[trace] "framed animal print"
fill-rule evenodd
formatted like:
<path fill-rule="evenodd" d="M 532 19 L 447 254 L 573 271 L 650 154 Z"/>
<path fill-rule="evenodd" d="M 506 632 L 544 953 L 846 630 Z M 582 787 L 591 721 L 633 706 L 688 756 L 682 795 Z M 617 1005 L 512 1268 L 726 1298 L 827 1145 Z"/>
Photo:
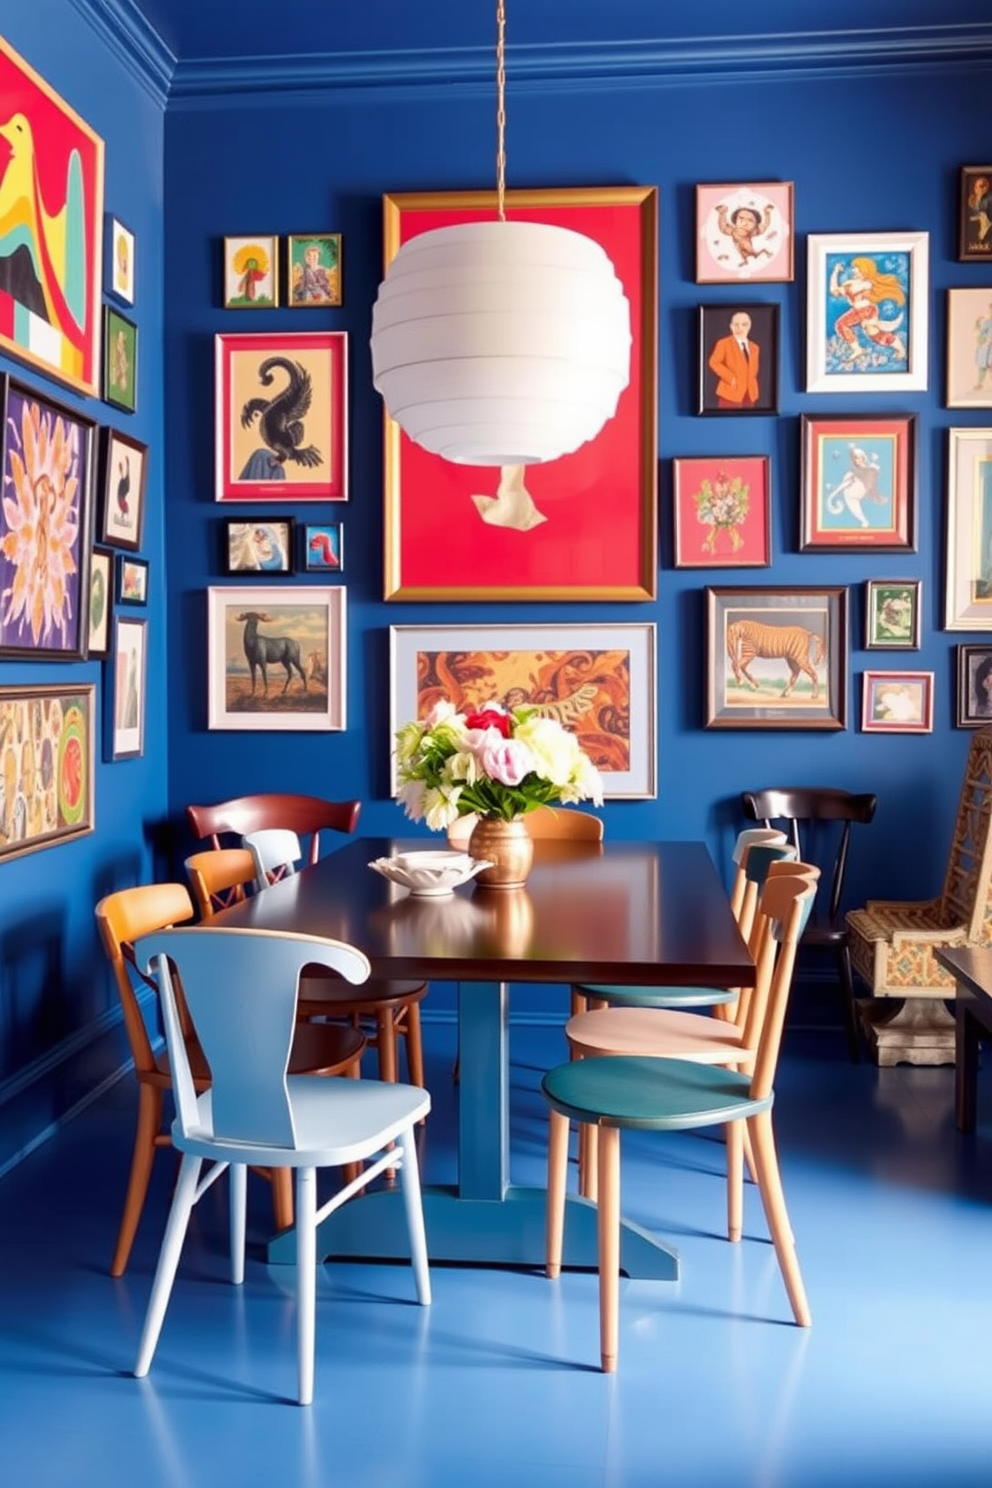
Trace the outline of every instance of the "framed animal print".
<path fill-rule="evenodd" d="M 105 426 L 101 431 L 101 521 L 98 535 L 101 542 L 116 548 L 136 551 L 141 548 L 144 522 L 147 475 L 148 446 L 118 430 Z"/>
<path fill-rule="evenodd" d="M 701 184 L 696 186 L 696 283 L 765 282 L 790 282 L 794 277 L 793 182 L 763 182 L 752 184 Z"/>
<path fill-rule="evenodd" d="M 801 550 L 821 549 L 831 552 L 863 547 L 876 551 L 914 551 L 915 544 L 916 483 L 915 472 L 916 417 L 821 417 L 801 416 L 802 444 Z"/>
<path fill-rule="evenodd" d="M 347 499 L 347 332 L 316 332 L 260 335 L 218 335 L 215 340 L 215 499 L 219 501 L 343 501 Z"/>
<path fill-rule="evenodd" d="M 215 730 L 343 730 L 346 725 L 346 590 L 343 586 L 325 587 L 220 586 L 208 589 L 208 728 Z"/>
<path fill-rule="evenodd" d="M 799 588 L 710 588 L 706 592 L 707 626 L 706 728 L 720 728 L 840 730 L 846 728 L 848 644 L 847 589 L 843 587 Z"/>

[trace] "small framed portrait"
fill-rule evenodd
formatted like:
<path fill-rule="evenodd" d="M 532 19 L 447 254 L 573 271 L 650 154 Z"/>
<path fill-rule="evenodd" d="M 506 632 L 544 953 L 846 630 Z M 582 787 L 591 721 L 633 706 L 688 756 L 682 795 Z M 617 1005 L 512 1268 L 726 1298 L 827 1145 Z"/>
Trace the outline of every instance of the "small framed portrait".
<path fill-rule="evenodd" d="M 802 443 L 801 520 L 800 549 L 844 550 L 867 547 L 875 551 L 915 550 L 915 417 L 819 417 L 801 416 Z"/>
<path fill-rule="evenodd" d="M 120 605 L 143 606 L 147 604 L 148 592 L 148 561 L 121 553 L 117 561 L 117 586 L 116 601 Z"/>
<path fill-rule="evenodd" d="M 145 510 L 148 446 L 114 428 L 104 427 L 101 431 L 101 523 L 98 540 L 110 546 L 133 551 L 141 549 Z"/>
<path fill-rule="evenodd" d="M 961 427 L 949 429 L 945 605 L 944 628 L 950 631 L 992 631 L 992 427 Z"/>
<path fill-rule="evenodd" d="M 770 459 L 766 455 L 713 457 L 680 457 L 673 460 L 675 543 L 675 567 L 762 567 L 770 564 Z"/>
<path fill-rule="evenodd" d="M 916 650 L 920 648 L 921 624 L 921 580 L 873 579 L 865 582 L 865 614 L 864 649 Z"/>
<path fill-rule="evenodd" d="M 947 293 L 947 376 L 946 401 L 948 408 L 992 408 L 992 286 L 983 287 L 950 289 Z"/>
<path fill-rule="evenodd" d="M 288 236 L 288 303 L 292 308 L 309 308 L 337 306 L 342 305 L 342 238 L 340 233 L 314 233 Z"/>
<path fill-rule="evenodd" d="M 294 519 L 268 516 L 252 520 L 229 520 L 222 523 L 223 539 L 222 559 L 225 572 L 229 575 L 247 573 L 257 577 L 266 573 L 283 574 L 293 573 Z"/>
<path fill-rule="evenodd" d="M 135 413 L 137 404 L 137 366 L 138 326 L 109 305 L 104 307 L 103 400 L 129 413 Z"/>
<path fill-rule="evenodd" d="M 933 719 L 933 685 L 934 673 L 930 671 L 900 671 L 896 672 L 866 671 L 863 675 L 862 714 L 861 726 L 863 732 L 908 733 L 931 733 Z"/>
<path fill-rule="evenodd" d="M 700 377 L 698 413 L 703 414 L 740 415 L 773 414 L 778 410 L 778 330 L 779 306 L 772 304 L 743 303 L 732 300 L 723 305 L 699 306 L 699 347 Z"/>
<path fill-rule="evenodd" d="M 124 305 L 131 306 L 135 300 L 135 235 L 118 217 L 108 213 L 106 217 L 105 238 L 106 268 L 105 281 L 107 292 Z"/>
<path fill-rule="evenodd" d="M 793 235 L 793 183 L 699 184 L 696 188 L 696 283 L 755 282 L 790 282 L 794 279 Z"/>
<path fill-rule="evenodd" d="M 924 232 L 808 235 L 807 337 L 807 392 L 871 393 L 876 392 L 926 391 L 928 371 L 928 234 Z"/>
<path fill-rule="evenodd" d="M 147 624 L 146 620 L 116 615 L 114 625 L 114 648 L 112 701 L 111 760 L 117 760 L 142 756 L 144 748 L 147 660 Z"/>
<path fill-rule="evenodd" d="M 992 722 L 992 646 L 985 644 L 962 644 L 957 646 L 956 727 L 974 727 Z"/>
<path fill-rule="evenodd" d="M 967 165 L 961 167 L 959 193 L 958 260 L 964 262 L 992 262 L 992 165 Z"/>
<path fill-rule="evenodd" d="M 223 241 L 223 301 L 225 309 L 262 309 L 275 307 L 278 302 L 278 237 L 274 235 L 251 235 L 247 236 L 226 236 Z"/>
<path fill-rule="evenodd" d="M 106 658 L 110 649 L 110 619 L 112 611 L 113 569 L 113 554 L 105 549 L 93 548 L 90 561 L 87 658 Z"/>
<path fill-rule="evenodd" d="M 342 572 L 344 567 L 343 540 L 343 524 L 339 522 L 305 526 L 305 570 L 309 572 Z"/>

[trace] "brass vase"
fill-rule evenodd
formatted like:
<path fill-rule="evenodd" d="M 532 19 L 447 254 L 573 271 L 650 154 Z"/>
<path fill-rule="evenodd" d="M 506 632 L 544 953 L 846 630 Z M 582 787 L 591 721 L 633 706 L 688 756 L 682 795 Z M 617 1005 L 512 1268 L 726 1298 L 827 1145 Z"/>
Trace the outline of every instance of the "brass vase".
<path fill-rule="evenodd" d="M 487 860 L 493 865 L 477 873 L 475 882 L 488 888 L 509 889 L 518 888 L 525 883 L 533 861 L 534 850 L 532 838 L 522 817 L 511 820 L 480 818 L 474 827 L 469 842 L 469 852 L 476 860 Z"/>

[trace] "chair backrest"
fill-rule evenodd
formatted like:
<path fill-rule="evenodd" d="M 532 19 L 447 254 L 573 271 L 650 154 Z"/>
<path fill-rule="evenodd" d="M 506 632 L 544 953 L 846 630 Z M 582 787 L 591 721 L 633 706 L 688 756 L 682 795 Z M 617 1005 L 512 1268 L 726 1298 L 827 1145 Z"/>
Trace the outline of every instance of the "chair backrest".
<path fill-rule="evenodd" d="M 765 929 L 756 957 L 756 983 L 744 1032 L 745 1047 L 757 1047 L 751 1085 L 751 1095 L 762 1100 L 771 1092 L 778 1059 L 787 1003 L 790 992 L 798 944 L 812 909 L 816 891 L 816 878 L 804 870 L 807 865 L 795 864 L 797 871 L 788 873 L 784 870 L 769 875 L 761 893 L 761 917 Z"/>
<path fill-rule="evenodd" d="M 526 814 L 523 819 L 531 837 L 536 840 L 552 839 L 595 842 L 603 841 L 604 825 L 602 819 L 591 813 L 568 807 L 541 806 Z M 478 819 L 473 813 L 456 819 L 447 832 L 448 843 L 454 848 L 467 849 L 472 831 Z"/>
<path fill-rule="evenodd" d="M 786 825 L 789 837 L 802 860 L 816 863 L 822 869 L 824 885 L 829 887 L 825 913 L 831 922 L 837 919 L 842 898 L 852 823 L 868 824 L 873 820 L 878 799 L 873 793 L 853 793 L 840 788 L 778 787 L 742 793 L 742 803 L 745 815 L 770 827 L 777 821 Z"/>
<path fill-rule="evenodd" d="M 255 863 L 250 850 L 242 848 L 207 849 L 192 855 L 185 860 L 185 867 L 199 916 L 204 920 L 209 919 L 219 910 L 246 898 L 246 889 L 254 887 L 256 878 Z"/>
<path fill-rule="evenodd" d="M 180 1130 L 189 1135 L 199 1128 L 196 1094 L 180 1023 L 174 971 L 178 974 L 197 1035 L 211 1070 L 211 1114 L 213 1135 L 221 1139 L 284 1148 L 296 1147 L 296 1134 L 285 1076 L 295 1029 L 297 990 L 301 969 L 308 964 L 324 965 L 356 984 L 368 979 L 370 962 L 359 949 L 343 942 L 316 937 L 204 925 L 160 931 L 140 939 L 134 948 L 137 960 L 155 974 L 161 994 Z"/>
<path fill-rule="evenodd" d="M 801 879 L 815 890 L 821 875 L 818 867 L 799 861 L 791 843 L 778 847 L 759 844 L 751 849 L 745 862 L 748 875 L 748 888 L 739 925 L 753 959 L 758 965 L 769 934 L 768 902 L 764 898 L 765 886 L 770 879 L 784 877 L 792 880 Z M 756 999 L 755 988 L 742 988 L 739 992 L 732 1019 L 741 1030 L 747 1047 L 755 1048 L 760 1026 L 755 1023 L 752 1009 Z M 758 1014 L 763 1015 L 763 1003 L 760 994 L 756 997 Z"/>
<path fill-rule="evenodd" d="M 745 939 L 749 937 L 760 890 L 772 864 L 781 861 L 794 861 L 798 856 L 796 849 L 787 841 L 784 833 L 757 829 L 754 833 L 745 831 L 740 834 L 734 856 L 737 868 L 730 898 L 731 910 Z M 752 839 L 742 843 L 741 838 Z"/>
<path fill-rule="evenodd" d="M 244 847 L 250 852 L 254 866 L 255 888 L 262 889 L 278 879 L 294 874 L 302 857 L 302 847 L 298 836 L 293 830 L 280 828 L 272 828 L 245 834 Z"/>
<path fill-rule="evenodd" d="M 939 905 L 941 924 L 966 926 L 969 942 L 992 943 L 992 729 L 977 730 L 970 745 Z"/>
<path fill-rule="evenodd" d="M 121 1003 L 124 1023 L 136 1071 L 140 1074 L 152 1072 L 156 1067 L 154 1052 L 132 979 L 141 975 L 133 960 L 133 944 L 140 937 L 193 918 L 193 907 L 187 887 L 177 882 L 130 887 L 110 893 L 97 903 L 95 913 L 102 942 L 111 965 Z"/>
<path fill-rule="evenodd" d="M 185 812 L 191 830 L 197 839 L 210 838 L 212 847 L 222 847 L 222 834 L 233 834 L 239 839 L 252 832 L 270 828 L 285 828 L 293 830 L 302 838 L 310 838 L 307 862 L 316 863 L 319 853 L 319 833 L 326 829 L 350 834 L 356 830 L 362 804 L 357 799 L 337 802 L 309 795 L 289 793 L 259 793 L 232 799 L 211 805 L 188 805 Z"/>

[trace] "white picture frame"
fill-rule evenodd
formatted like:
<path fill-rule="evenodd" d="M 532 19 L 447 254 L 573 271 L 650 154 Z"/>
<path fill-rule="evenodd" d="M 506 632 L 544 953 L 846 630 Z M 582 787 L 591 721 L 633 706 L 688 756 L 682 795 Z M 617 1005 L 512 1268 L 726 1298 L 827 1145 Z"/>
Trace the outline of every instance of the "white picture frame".
<path fill-rule="evenodd" d="M 947 291 L 947 327 L 946 406 L 950 408 L 992 409 L 992 286 L 980 287 L 952 288 Z"/>
<path fill-rule="evenodd" d="M 928 233 L 918 232 L 814 234 L 808 235 L 807 336 L 806 392 L 855 394 L 925 391 L 928 385 Z"/>
<path fill-rule="evenodd" d="M 346 587 L 236 585 L 208 588 L 208 729 L 217 730 L 339 731 L 346 729 Z M 263 652 L 251 645 L 252 638 L 273 643 Z"/>
<path fill-rule="evenodd" d="M 945 610 L 944 629 L 951 631 L 992 631 L 992 428 L 956 427 L 949 430 Z"/>

